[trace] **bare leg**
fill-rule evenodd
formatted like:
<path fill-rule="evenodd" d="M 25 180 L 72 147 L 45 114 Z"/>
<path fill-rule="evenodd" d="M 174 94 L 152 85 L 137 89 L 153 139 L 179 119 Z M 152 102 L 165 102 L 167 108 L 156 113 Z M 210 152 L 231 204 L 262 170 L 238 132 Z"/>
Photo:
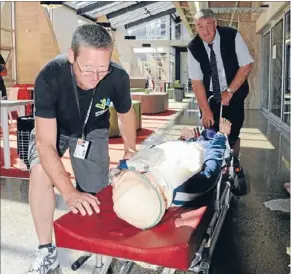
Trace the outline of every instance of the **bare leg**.
<path fill-rule="evenodd" d="M 194 130 L 195 129 L 183 128 L 181 131 L 181 136 L 186 139 L 189 139 L 195 137 Z"/>
<path fill-rule="evenodd" d="M 31 172 L 29 192 L 29 199 L 31 211 L 34 222 L 37 235 L 39 240 L 39 244 L 42 245 L 47 244 L 52 242 L 53 217 L 55 206 L 55 196 L 52 184 L 49 178 L 40 164 L 37 164 L 32 167 Z"/>
<path fill-rule="evenodd" d="M 224 118 L 220 118 L 219 129 L 220 132 L 225 134 L 229 135 L 231 130 L 231 125 L 230 121 Z M 196 136 L 195 135 L 194 128 L 188 129 L 190 128 L 183 128 L 181 131 L 181 135 L 186 139 L 192 138 Z"/>
<path fill-rule="evenodd" d="M 224 118 L 220 118 L 219 128 L 219 132 L 229 135 L 231 131 L 231 124 L 229 120 L 228 122 L 228 120 Z"/>

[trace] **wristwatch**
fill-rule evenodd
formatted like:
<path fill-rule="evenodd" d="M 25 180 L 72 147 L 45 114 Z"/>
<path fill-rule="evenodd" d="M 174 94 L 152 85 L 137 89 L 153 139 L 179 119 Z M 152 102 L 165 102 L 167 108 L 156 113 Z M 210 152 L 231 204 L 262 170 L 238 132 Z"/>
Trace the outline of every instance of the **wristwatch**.
<path fill-rule="evenodd" d="M 234 92 L 235 91 L 233 91 L 229 88 L 227 88 L 226 92 L 227 90 L 227 92 L 232 94 L 233 96 Z"/>

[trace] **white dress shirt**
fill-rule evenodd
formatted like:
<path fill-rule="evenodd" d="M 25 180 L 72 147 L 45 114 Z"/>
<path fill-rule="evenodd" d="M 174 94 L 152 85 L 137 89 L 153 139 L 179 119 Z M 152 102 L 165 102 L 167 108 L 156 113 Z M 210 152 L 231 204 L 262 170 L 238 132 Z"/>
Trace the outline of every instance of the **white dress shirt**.
<path fill-rule="evenodd" d="M 220 36 L 218 31 L 216 30 L 215 37 L 213 41 L 213 49 L 216 57 L 218 74 L 219 78 L 221 92 L 227 90 L 228 86 L 221 54 L 220 41 Z M 237 32 L 235 40 L 235 49 L 238 61 L 239 67 L 241 67 L 254 62 L 254 61 L 250 54 L 247 46 L 239 32 Z M 188 64 L 189 78 L 193 80 L 203 80 L 203 74 L 199 63 L 188 49 Z M 210 49 L 207 43 L 203 41 L 204 46 L 208 55 L 210 61 Z M 209 90 L 213 92 L 211 76 L 210 79 L 210 86 Z"/>

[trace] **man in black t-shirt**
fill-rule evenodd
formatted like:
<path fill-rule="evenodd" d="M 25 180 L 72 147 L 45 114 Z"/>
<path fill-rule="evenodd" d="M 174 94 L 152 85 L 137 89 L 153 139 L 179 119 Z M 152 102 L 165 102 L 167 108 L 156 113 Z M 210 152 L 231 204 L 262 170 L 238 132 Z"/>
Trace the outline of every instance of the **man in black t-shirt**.
<path fill-rule="evenodd" d="M 0 88 L 1 92 L 2 96 L 1 94 L 2 99 L 6 99 L 7 95 L 5 84 L 3 79 L 4 78 L 2 77 L 7 75 L 6 63 L 4 59 L 0 53 Z"/>
<path fill-rule="evenodd" d="M 117 111 L 124 143 L 124 159 L 130 158 L 136 152 L 136 118 L 131 102 L 130 93 L 129 76 L 120 66 L 110 61 L 112 52 L 113 43 L 109 34 L 103 27 L 94 24 L 79 26 L 73 35 L 71 46 L 67 55 L 60 55 L 47 64 L 38 75 L 35 82 L 35 129 L 32 133 L 29 148 L 29 160 L 31 172 L 30 187 L 30 205 L 40 246 L 38 256 L 31 266 L 28 273 L 46 273 L 56 268 L 59 263 L 56 252 L 56 248 L 52 244 L 52 228 L 55 205 L 54 186 L 58 189 L 68 206 L 74 214 L 90 215 L 99 212 L 99 202 L 94 195 L 108 184 L 109 155 L 108 150 L 109 126 L 109 107 L 112 102 Z M 69 175 L 64 168 L 60 158 L 69 147 L 70 157 L 77 185 L 76 190 L 72 185 Z"/>

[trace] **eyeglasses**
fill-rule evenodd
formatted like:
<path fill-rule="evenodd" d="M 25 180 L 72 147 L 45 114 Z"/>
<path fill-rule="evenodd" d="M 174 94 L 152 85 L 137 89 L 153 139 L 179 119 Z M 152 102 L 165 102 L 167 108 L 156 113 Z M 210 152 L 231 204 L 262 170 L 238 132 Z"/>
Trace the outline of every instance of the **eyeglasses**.
<path fill-rule="evenodd" d="M 80 71 L 83 76 L 94 76 L 92 75 L 97 74 L 100 78 L 104 77 L 111 72 L 111 68 L 110 66 L 109 70 L 103 71 L 98 71 L 98 70 L 96 71 L 82 70 L 77 59 L 76 58 L 76 63 Z"/>

